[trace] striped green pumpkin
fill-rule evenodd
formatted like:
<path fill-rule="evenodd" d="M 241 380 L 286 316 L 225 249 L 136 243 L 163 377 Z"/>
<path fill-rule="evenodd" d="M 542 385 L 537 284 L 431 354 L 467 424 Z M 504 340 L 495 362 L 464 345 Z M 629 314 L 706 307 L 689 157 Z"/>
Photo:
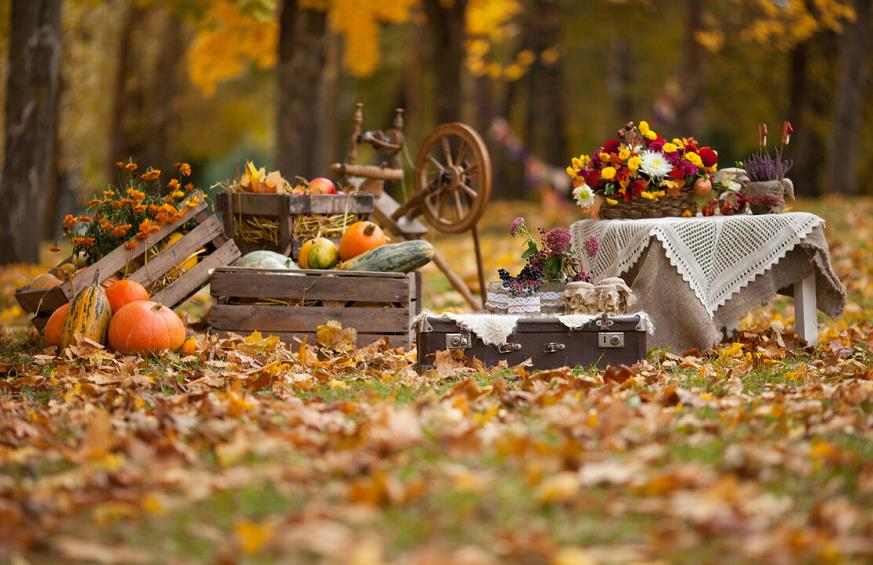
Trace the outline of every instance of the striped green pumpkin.
<path fill-rule="evenodd" d="M 409 272 L 419 268 L 430 262 L 434 255 L 434 249 L 431 244 L 423 240 L 414 240 L 393 244 L 389 244 L 374 248 L 343 263 L 339 266 L 339 270 L 356 271 L 395 272 Z"/>
<path fill-rule="evenodd" d="M 94 281 L 79 291 L 74 298 L 65 319 L 61 337 L 61 347 L 65 348 L 75 343 L 75 335 L 79 334 L 101 344 L 106 344 L 107 331 L 111 317 L 111 307 L 105 291 L 99 283 L 99 273 L 95 273 Z"/>

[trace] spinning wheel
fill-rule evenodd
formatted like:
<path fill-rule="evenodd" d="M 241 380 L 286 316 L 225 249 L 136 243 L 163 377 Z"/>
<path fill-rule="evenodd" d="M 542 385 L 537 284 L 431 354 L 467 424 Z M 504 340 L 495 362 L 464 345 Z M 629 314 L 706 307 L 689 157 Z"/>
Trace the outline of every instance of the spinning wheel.
<path fill-rule="evenodd" d="M 486 146 L 478 133 L 468 125 L 460 123 L 442 124 L 425 139 L 416 161 L 414 177 L 415 192 L 409 204 L 421 202 L 421 211 L 429 224 L 443 233 L 461 233 L 474 227 L 483 214 L 490 196 L 491 186 L 491 168 Z"/>
<path fill-rule="evenodd" d="M 374 219 L 390 232 L 405 239 L 419 239 L 429 230 L 418 218 L 422 218 L 431 226 L 442 233 L 455 234 L 471 231 L 474 241 L 482 303 L 478 303 L 465 282 L 451 269 L 443 256 L 437 252 L 432 260 L 473 308 L 480 309 L 486 298 L 481 253 L 476 225 L 484 212 L 490 196 L 492 177 L 490 160 L 486 146 L 480 135 L 468 125 L 456 122 L 441 125 L 427 136 L 418 155 L 413 173 L 414 189 L 407 201 L 401 205 L 382 189 L 386 181 L 403 182 L 404 174 L 400 158 L 404 143 L 402 109 L 396 110 L 392 128 L 382 131 L 360 131 L 363 120 L 363 105 L 359 103 L 356 107 L 350 148 L 345 162 L 332 164 L 331 171 L 340 176 L 344 185 L 374 193 Z M 384 157 L 380 165 L 362 165 L 357 163 L 358 143 L 368 143 Z"/>

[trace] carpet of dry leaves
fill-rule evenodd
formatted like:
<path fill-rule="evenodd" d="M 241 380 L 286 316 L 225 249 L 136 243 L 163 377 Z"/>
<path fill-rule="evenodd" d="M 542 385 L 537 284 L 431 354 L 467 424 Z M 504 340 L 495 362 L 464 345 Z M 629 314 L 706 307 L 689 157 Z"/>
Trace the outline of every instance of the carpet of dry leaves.
<path fill-rule="evenodd" d="M 351 350 L 339 332 L 323 331 L 324 345 L 286 347 L 259 334 L 226 340 L 202 336 L 196 356 L 125 357 L 82 345 L 63 354 L 42 349 L 11 294 L 39 270 L 27 267 L 0 269 L 0 554 L 14 562 L 241 562 L 482 564 L 500 562 L 575 564 L 638 562 L 870 562 L 873 558 L 873 249 L 873 200 L 801 202 L 799 206 L 826 217 L 835 267 L 849 291 L 850 302 L 843 320 L 820 319 L 821 345 L 808 349 L 794 338 L 791 301 L 783 298 L 747 316 L 737 341 L 705 353 L 653 352 L 649 361 L 628 369 L 529 371 L 517 367 L 485 371 L 445 359 L 423 375 L 413 370 L 414 354 L 377 345 Z M 515 260 L 519 245 L 505 234 L 509 220 L 522 211 L 532 224 L 569 224 L 574 212 L 549 206 L 551 217 L 536 217 L 537 205 L 495 204 L 486 215 L 483 238 L 490 269 Z M 460 299 L 433 270 L 426 271 L 428 300 L 433 308 L 459 308 Z M 470 244 L 463 236 L 437 241 L 449 257 L 472 257 Z M 473 280 L 472 261 L 457 267 Z M 189 308 L 202 315 L 203 303 Z"/>

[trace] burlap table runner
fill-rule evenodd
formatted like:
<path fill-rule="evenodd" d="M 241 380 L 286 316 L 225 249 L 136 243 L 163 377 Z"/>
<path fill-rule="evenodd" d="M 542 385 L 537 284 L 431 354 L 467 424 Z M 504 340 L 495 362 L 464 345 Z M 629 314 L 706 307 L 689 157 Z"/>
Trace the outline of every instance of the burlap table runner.
<path fill-rule="evenodd" d="M 601 256 L 588 267 L 596 278 L 621 275 L 630 285 L 639 300 L 638 306 L 650 314 L 657 331 L 650 343 L 653 347 L 669 347 L 678 352 L 694 346 L 702 350 L 719 343 L 726 332 L 731 332 L 745 313 L 766 303 L 778 293 L 791 294 L 791 285 L 815 273 L 818 309 L 831 316 L 840 316 L 845 305 L 845 290 L 832 269 L 823 220 L 809 214 L 797 214 L 795 218 L 785 218 L 783 213 L 762 224 L 761 216 L 733 216 L 712 221 L 708 218 L 597 221 L 585 220 L 573 225 L 574 245 L 583 245 L 586 238 L 595 232 L 601 239 L 601 247 L 612 252 Z M 724 262 L 715 272 L 710 267 L 711 259 L 694 256 L 690 246 L 677 244 L 671 240 L 671 228 L 688 229 L 681 222 L 698 222 L 691 225 L 705 243 L 698 253 L 706 256 L 710 246 L 727 245 L 721 239 L 724 234 L 731 234 L 728 256 L 767 258 L 754 261 L 751 269 L 748 261 Z M 738 237 L 745 228 L 750 234 L 748 241 Z M 680 262 L 675 255 L 680 248 L 684 254 Z M 767 227 L 772 224 L 774 232 L 767 237 Z M 622 240 L 621 233 L 630 243 L 616 244 Z M 793 230 L 785 225 L 803 226 Z M 778 248 L 775 252 L 765 246 Z"/>

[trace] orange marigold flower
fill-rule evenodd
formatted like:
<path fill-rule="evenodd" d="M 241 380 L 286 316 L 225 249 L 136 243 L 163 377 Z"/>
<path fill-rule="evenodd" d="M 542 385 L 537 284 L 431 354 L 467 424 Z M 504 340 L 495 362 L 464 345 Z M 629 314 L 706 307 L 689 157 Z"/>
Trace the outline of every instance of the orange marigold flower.
<path fill-rule="evenodd" d="M 175 191 L 170 194 L 175 198 L 179 199 L 183 197 L 184 197 L 184 192 L 179 190 Z"/>
<path fill-rule="evenodd" d="M 145 212 L 147 207 L 142 204 L 138 204 L 133 207 L 134 214 L 135 213 L 141 213 Z"/>
<path fill-rule="evenodd" d="M 137 245 L 137 241 L 134 239 L 130 240 L 124 244 L 124 248 L 130 250 L 134 249 Z"/>
<path fill-rule="evenodd" d="M 108 189 L 103 191 L 103 193 L 104 197 L 108 198 L 112 198 L 116 195 L 115 191 L 111 189 Z"/>
<path fill-rule="evenodd" d="M 84 215 L 80 215 L 79 217 L 78 215 L 78 221 L 84 223 L 90 223 L 92 220 L 92 218 L 88 216 Z"/>
<path fill-rule="evenodd" d="M 191 174 L 191 167 L 189 163 L 185 162 L 180 162 L 182 163 L 176 163 L 176 167 L 179 168 L 180 172 L 183 176 L 190 176 Z"/>
<path fill-rule="evenodd" d="M 98 205 L 104 202 L 102 199 L 96 199 L 96 198 L 88 201 L 88 205 L 89 207 L 93 207 Z"/>
<path fill-rule="evenodd" d="M 115 166 L 119 169 L 123 169 L 126 167 L 127 163 L 123 161 L 119 161 L 115 163 Z"/>
<path fill-rule="evenodd" d="M 63 224 L 65 228 L 72 228 L 77 223 L 77 219 L 72 215 L 68 214 L 64 217 Z"/>
<path fill-rule="evenodd" d="M 145 192 L 137 190 L 133 188 L 128 188 L 127 193 L 128 196 L 135 201 L 142 201 L 145 197 Z"/>
<path fill-rule="evenodd" d="M 54 245 L 49 248 L 49 250 L 50 252 L 55 253 L 60 251 L 62 249 L 56 245 Z"/>
<path fill-rule="evenodd" d="M 199 203 L 199 196 L 195 196 L 191 198 L 185 203 L 188 208 L 192 208 L 196 207 Z"/>
<path fill-rule="evenodd" d="M 95 242 L 95 238 L 91 237 L 86 237 L 78 236 L 72 238 L 72 244 L 75 246 L 83 247 L 87 248 L 93 246 Z"/>
<path fill-rule="evenodd" d="M 160 176 L 162 172 L 158 169 L 154 169 L 156 168 L 149 167 L 145 173 L 140 176 L 141 179 L 147 181 L 152 181 L 157 180 Z"/>
<path fill-rule="evenodd" d="M 117 237 L 122 237 L 126 235 L 131 228 L 131 224 L 122 224 L 124 225 L 119 225 L 115 227 L 113 231 L 113 235 Z"/>
<path fill-rule="evenodd" d="M 127 163 L 126 163 L 124 167 L 125 168 L 130 171 L 135 171 L 138 169 L 138 165 L 131 161 Z"/>
<path fill-rule="evenodd" d="M 185 191 L 190 191 L 194 188 L 193 184 L 189 182 L 190 183 L 186 183 L 183 188 L 184 188 Z"/>
<path fill-rule="evenodd" d="M 173 190 L 177 189 L 180 185 L 180 183 L 178 179 L 174 178 L 167 183 L 167 187 L 171 190 Z"/>

